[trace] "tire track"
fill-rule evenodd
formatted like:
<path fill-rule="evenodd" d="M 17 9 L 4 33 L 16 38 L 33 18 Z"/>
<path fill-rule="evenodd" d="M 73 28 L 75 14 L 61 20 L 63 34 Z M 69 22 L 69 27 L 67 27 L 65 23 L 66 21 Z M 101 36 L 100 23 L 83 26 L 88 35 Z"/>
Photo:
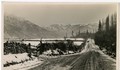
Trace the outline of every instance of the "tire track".
<path fill-rule="evenodd" d="M 111 65 L 116 63 L 115 62 L 109 59 L 105 56 L 102 56 L 106 54 L 101 54 L 98 46 L 95 45 L 93 41 L 91 41 L 86 45 L 86 49 L 89 49 L 85 51 L 87 52 L 84 52 L 80 54 L 68 56 L 63 56 L 56 58 L 51 58 L 47 60 L 41 65 L 32 69 L 29 70 L 54 70 L 52 69 L 57 70 L 116 70 L 116 66 Z"/>

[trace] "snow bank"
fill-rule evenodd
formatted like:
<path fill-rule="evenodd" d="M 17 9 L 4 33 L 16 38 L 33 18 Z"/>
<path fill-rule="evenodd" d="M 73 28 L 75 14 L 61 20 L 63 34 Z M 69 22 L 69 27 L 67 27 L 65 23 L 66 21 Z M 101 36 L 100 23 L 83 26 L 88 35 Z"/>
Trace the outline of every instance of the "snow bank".
<path fill-rule="evenodd" d="M 3 64 L 6 64 L 7 62 L 10 63 L 15 62 L 19 62 L 23 61 L 30 58 L 28 56 L 27 57 L 28 53 L 23 53 L 21 54 L 12 54 L 4 55 L 3 58 Z"/>
<path fill-rule="evenodd" d="M 52 53 L 52 51 L 50 50 L 48 50 L 42 53 L 45 55 L 51 55 Z M 53 54 L 58 54 L 60 53 L 56 50 L 53 50 Z"/>
<path fill-rule="evenodd" d="M 14 65 L 9 66 L 7 67 L 3 67 L 3 70 L 27 70 L 35 67 L 43 63 L 43 61 L 41 60 L 39 60 L 36 58 L 33 60 L 22 63 Z"/>
<path fill-rule="evenodd" d="M 46 50 L 48 51 L 43 52 L 43 55 L 54 55 L 52 56 L 56 55 L 60 55 L 58 51 L 57 50 L 53 50 L 53 54 L 51 50 Z M 69 51 L 65 53 L 63 51 L 63 55 L 66 54 L 70 53 L 68 54 L 74 54 L 74 52 L 73 51 Z"/>
<path fill-rule="evenodd" d="M 44 52 L 42 53 L 46 55 L 48 54 L 52 54 L 52 51 L 50 50 L 48 50 Z"/>
<path fill-rule="evenodd" d="M 23 53 L 21 54 L 12 54 L 4 55 L 3 58 L 3 64 L 13 63 L 14 62 L 19 62 L 17 64 L 12 65 L 5 67 L 3 67 L 3 70 L 27 70 L 31 68 L 35 67 L 43 63 L 43 59 L 34 57 L 33 58 L 32 60 L 29 60 L 31 58 L 28 57 L 28 53 Z M 23 61 L 25 62 L 21 63 L 19 63 L 22 61 Z M 25 61 L 26 60 L 27 60 L 29 61 Z"/>

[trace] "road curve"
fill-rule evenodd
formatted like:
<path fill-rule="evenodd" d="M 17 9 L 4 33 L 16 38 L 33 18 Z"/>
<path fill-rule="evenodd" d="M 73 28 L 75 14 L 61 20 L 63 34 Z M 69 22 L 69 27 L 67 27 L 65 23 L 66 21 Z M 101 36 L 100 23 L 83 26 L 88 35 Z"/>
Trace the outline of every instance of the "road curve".
<path fill-rule="evenodd" d="M 68 56 L 61 56 L 57 58 L 51 58 L 47 60 L 45 60 L 45 62 L 41 65 L 31 69 L 29 70 L 116 70 L 116 65 L 114 64 L 116 64 L 115 60 L 106 55 L 101 51 L 100 52 L 99 47 L 94 44 L 94 40 L 90 39 L 88 39 L 86 43 L 86 45 L 83 51 L 79 54 Z"/>

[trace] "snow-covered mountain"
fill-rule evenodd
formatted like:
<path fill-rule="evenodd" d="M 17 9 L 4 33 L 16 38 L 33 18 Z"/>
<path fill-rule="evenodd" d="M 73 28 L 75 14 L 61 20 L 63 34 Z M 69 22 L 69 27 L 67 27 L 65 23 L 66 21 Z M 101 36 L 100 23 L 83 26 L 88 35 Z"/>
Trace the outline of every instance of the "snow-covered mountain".
<path fill-rule="evenodd" d="M 98 27 L 97 29 L 98 25 L 99 24 L 95 23 L 93 24 L 81 24 L 83 25 L 79 24 L 70 25 L 72 24 L 65 25 L 59 24 L 54 24 L 48 27 L 45 28 L 48 29 L 51 31 L 53 31 L 60 35 L 62 37 L 66 36 L 67 34 L 68 37 L 72 36 L 72 32 L 73 30 L 75 36 L 80 30 L 81 34 L 82 32 L 86 32 L 87 30 L 92 33 L 96 31 L 97 31 Z"/>
<path fill-rule="evenodd" d="M 54 24 L 47 27 L 42 27 L 31 22 L 22 18 L 21 18 L 14 16 L 9 15 L 5 15 L 4 18 L 4 38 L 41 38 L 41 37 L 45 38 L 56 37 L 60 37 L 58 38 L 63 37 L 65 37 L 67 34 L 67 38 L 68 37 L 72 36 L 72 32 L 73 30 L 75 36 L 80 30 L 81 34 L 82 32 L 86 32 L 88 30 L 90 32 L 96 31 L 98 26 L 97 22 L 96 24 L 81 24 L 83 25 L 79 24 L 70 25 L 72 24 L 65 25 L 59 24 Z"/>
<path fill-rule="evenodd" d="M 15 16 L 5 15 L 4 18 L 4 38 L 34 38 L 49 37 L 54 37 L 59 36 L 59 35 L 52 31 L 50 31 L 39 26 L 34 24 L 33 23 L 29 21 Z"/>

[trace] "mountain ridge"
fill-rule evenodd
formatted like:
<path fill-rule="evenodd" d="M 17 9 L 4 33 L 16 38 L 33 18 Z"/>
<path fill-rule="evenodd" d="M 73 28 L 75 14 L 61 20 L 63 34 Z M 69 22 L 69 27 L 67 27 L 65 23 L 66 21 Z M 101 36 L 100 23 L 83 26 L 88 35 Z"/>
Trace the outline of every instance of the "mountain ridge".
<path fill-rule="evenodd" d="M 75 36 L 79 31 L 82 33 L 87 31 L 87 30 L 92 33 L 94 31 L 96 31 L 98 26 L 97 25 L 99 24 L 94 23 L 96 24 L 70 24 L 66 25 L 62 24 L 53 24 L 47 27 L 43 27 L 41 26 L 40 28 L 40 25 L 37 25 L 33 23 L 28 20 L 14 16 L 9 15 L 5 15 L 4 18 L 4 38 L 26 38 L 30 39 L 37 38 L 52 38 L 50 37 L 54 38 L 52 37 L 56 38 L 65 37 L 65 36 L 70 37 L 72 36 L 72 32 L 73 30 Z"/>
<path fill-rule="evenodd" d="M 14 16 L 6 16 L 5 14 L 4 19 L 4 37 L 7 38 L 34 38 L 49 37 L 55 37 L 58 35 L 52 31 L 48 31 L 48 30 L 41 27 L 27 20 L 18 18 Z"/>
<path fill-rule="evenodd" d="M 66 37 L 66 33 L 68 37 L 71 37 L 72 36 L 72 32 L 73 30 L 75 36 L 80 30 L 81 33 L 85 33 L 87 30 L 91 33 L 98 31 L 97 30 L 98 24 L 97 23 L 95 24 L 83 24 L 85 25 L 77 24 L 72 25 L 70 24 L 66 25 L 56 24 L 51 25 L 48 27 L 45 28 L 55 32 L 64 37 L 65 35 Z"/>

